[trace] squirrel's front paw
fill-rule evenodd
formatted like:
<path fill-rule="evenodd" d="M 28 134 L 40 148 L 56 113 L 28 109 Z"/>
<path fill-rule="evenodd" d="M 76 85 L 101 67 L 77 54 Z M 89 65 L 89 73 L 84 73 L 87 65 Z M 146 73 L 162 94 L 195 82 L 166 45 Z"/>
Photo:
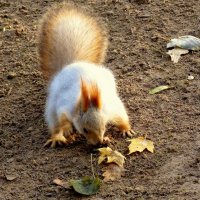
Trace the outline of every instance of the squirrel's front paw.
<path fill-rule="evenodd" d="M 74 132 L 73 127 L 68 128 L 66 131 L 66 128 L 63 132 L 63 135 L 67 138 L 71 136 L 73 133 Z"/>
<path fill-rule="evenodd" d="M 48 139 L 44 146 L 46 147 L 47 146 L 54 147 L 58 145 L 60 146 L 67 143 L 67 140 L 61 131 L 60 133 L 52 135 L 50 139 Z"/>
<path fill-rule="evenodd" d="M 124 138 L 127 137 L 131 137 L 129 138 L 134 137 L 132 136 L 136 134 L 132 129 L 130 130 L 124 130 L 123 129 L 122 134 Z"/>
<path fill-rule="evenodd" d="M 104 137 L 103 142 L 104 144 L 108 144 L 112 141 L 111 140 L 107 135 L 106 137 Z"/>

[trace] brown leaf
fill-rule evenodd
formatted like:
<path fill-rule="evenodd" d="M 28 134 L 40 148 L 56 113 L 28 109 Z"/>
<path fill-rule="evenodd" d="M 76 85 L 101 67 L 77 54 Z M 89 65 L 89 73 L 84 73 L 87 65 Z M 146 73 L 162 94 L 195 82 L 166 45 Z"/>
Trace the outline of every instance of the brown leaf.
<path fill-rule="evenodd" d="M 54 185 L 55 184 L 63 187 L 69 189 L 70 186 L 68 182 L 63 181 L 57 178 L 53 180 Z"/>
<path fill-rule="evenodd" d="M 110 164 L 102 170 L 105 172 L 103 173 L 104 179 L 103 178 L 104 182 L 105 182 L 117 180 L 121 178 L 121 177 L 124 173 L 124 168 L 117 165 L 113 163 Z"/>

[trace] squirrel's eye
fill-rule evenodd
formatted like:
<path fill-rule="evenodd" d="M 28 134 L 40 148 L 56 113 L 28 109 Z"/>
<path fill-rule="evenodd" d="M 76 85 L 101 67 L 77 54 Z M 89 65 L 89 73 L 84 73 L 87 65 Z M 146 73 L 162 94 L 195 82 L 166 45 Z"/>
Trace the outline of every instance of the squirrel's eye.
<path fill-rule="evenodd" d="M 88 133 L 88 130 L 85 128 L 83 128 L 84 133 Z"/>

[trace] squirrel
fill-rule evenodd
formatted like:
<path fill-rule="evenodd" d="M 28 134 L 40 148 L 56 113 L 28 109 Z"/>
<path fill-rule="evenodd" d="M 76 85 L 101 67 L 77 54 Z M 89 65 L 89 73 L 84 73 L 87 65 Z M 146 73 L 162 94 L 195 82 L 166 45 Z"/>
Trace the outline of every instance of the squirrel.
<path fill-rule="evenodd" d="M 72 4 L 64 3 L 51 8 L 44 15 L 41 21 L 39 40 L 39 54 L 41 71 L 49 80 L 49 84 L 48 93 L 45 110 L 45 117 L 51 136 L 47 141 L 45 146 L 50 145 L 53 147 L 59 144 L 67 143 L 67 138 L 72 132 L 74 127 L 79 134 L 84 135 L 88 143 L 94 145 L 103 142 L 107 123 L 115 124 L 123 134 L 125 136 L 132 136 L 133 133 L 125 107 L 118 94 L 116 88 L 115 78 L 112 72 L 102 64 L 105 60 L 105 56 L 108 44 L 108 35 L 104 24 L 95 17 L 87 13 L 84 9 Z"/>

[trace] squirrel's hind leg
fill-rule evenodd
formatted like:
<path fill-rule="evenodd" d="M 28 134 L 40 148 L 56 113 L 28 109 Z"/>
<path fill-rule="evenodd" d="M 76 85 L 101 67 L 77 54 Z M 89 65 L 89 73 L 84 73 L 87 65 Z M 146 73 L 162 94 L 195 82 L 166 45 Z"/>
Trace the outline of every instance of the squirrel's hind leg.
<path fill-rule="evenodd" d="M 135 133 L 131 128 L 130 124 L 127 118 L 123 118 L 122 116 L 116 116 L 113 120 L 113 122 L 119 129 L 123 136 L 124 137 L 132 137 Z"/>
<path fill-rule="evenodd" d="M 112 116 L 110 121 L 118 127 L 123 136 L 124 137 L 129 136 L 127 137 L 132 137 L 135 133 L 131 128 L 130 121 L 129 123 L 129 118 L 127 114 L 126 110 L 122 101 L 118 98 L 113 105 L 111 112 L 112 113 L 111 116 Z"/>
<path fill-rule="evenodd" d="M 58 121 L 58 122 L 56 126 L 50 129 L 51 134 L 51 138 L 47 140 L 47 141 L 44 146 L 49 146 L 54 147 L 58 145 L 68 144 L 66 143 L 70 142 L 75 139 L 70 137 L 71 134 L 73 130 L 71 122 L 68 120 L 67 116 L 63 113 L 59 116 Z M 68 140 L 72 140 L 70 141 Z"/>

